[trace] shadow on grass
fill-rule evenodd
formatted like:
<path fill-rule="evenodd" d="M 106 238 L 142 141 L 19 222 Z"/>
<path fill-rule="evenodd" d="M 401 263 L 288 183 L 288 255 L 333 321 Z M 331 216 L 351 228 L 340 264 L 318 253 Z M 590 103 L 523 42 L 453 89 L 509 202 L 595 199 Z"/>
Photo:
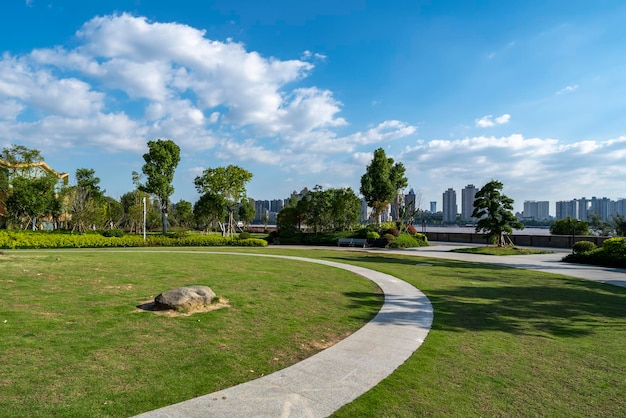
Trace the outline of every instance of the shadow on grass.
<path fill-rule="evenodd" d="M 609 292 L 599 284 L 590 282 L 572 281 L 565 279 L 562 284 L 548 285 L 533 285 L 465 286 L 429 291 L 428 296 L 434 307 L 436 320 L 433 328 L 452 331 L 480 331 L 493 330 L 522 335 L 543 335 L 547 334 L 557 337 L 578 337 L 592 334 L 599 328 L 616 324 L 609 319 L 621 319 L 622 326 L 626 324 L 626 290 L 616 287 Z"/>
<path fill-rule="evenodd" d="M 587 336 L 604 327 L 626 326 L 626 289 L 586 280 L 551 276 L 497 265 L 424 258 L 420 260 L 379 256 L 359 257 L 332 257 L 347 262 L 358 263 L 401 264 L 418 268 L 425 263 L 431 263 L 437 268 L 421 272 L 422 279 L 428 286 L 421 286 L 405 275 L 400 277 L 413 283 L 429 297 L 434 309 L 433 329 L 456 332 L 471 331 L 497 331 L 520 335 L 563 337 L 580 337 Z"/>

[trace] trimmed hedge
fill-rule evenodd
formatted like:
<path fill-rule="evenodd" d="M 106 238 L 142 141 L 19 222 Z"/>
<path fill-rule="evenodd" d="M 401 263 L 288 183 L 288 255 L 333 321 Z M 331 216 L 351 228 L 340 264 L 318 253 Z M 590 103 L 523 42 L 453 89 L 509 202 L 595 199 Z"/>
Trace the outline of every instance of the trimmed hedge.
<path fill-rule="evenodd" d="M 564 257 L 561 261 L 573 263 L 597 265 L 601 266 L 622 268 L 626 268 L 626 241 L 622 238 L 610 238 L 605 241 L 602 247 L 585 252 L 575 252 Z"/>
<path fill-rule="evenodd" d="M 87 234 L 45 233 L 8 230 L 0 230 L 0 248 L 7 249 L 33 249 L 56 248 L 94 248 L 117 247 L 152 247 L 159 246 L 163 247 L 180 246 L 238 246 L 261 247 L 267 246 L 267 241 L 255 238 L 243 239 L 232 237 L 223 237 L 219 235 L 189 235 L 179 236 L 149 235 L 144 242 L 142 235 L 129 235 L 106 237 L 100 234 Z"/>

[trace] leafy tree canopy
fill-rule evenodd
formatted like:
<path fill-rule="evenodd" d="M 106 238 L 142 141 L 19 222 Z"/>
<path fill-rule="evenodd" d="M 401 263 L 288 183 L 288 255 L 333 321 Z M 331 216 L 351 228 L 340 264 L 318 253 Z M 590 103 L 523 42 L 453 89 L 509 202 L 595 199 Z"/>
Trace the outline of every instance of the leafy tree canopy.
<path fill-rule="evenodd" d="M 147 179 L 145 184 L 139 185 L 139 189 L 144 192 L 153 194 L 159 198 L 161 207 L 163 228 L 163 233 L 167 233 L 167 215 L 169 204 L 169 197 L 174 193 L 174 188 L 172 185 L 175 170 L 180 160 L 180 148 L 171 140 L 165 140 L 159 139 L 156 141 L 148 141 L 148 153 L 143 155 L 145 163 L 142 168 L 142 172 L 146 175 Z"/>
<path fill-rule="evenodd" d="M 364 197 L 369 207 L 373 207 L 376 218 L 382 211 L 393 199 L 397 197 L 398 191 L 406 187 L 408 183 L 405 173 L 405 168 L 402 163 L 394 163 L 394 159 L 387 157 L 383 148 L 378 148 L 374 153 L 372 161 L 366 168 L 366 172 L 361 178 L 361 183 L 360 192 Z"/>
<path fill-rule="evenodd" d="M 569 217 L 559 220 L 555 220 L 550 229 L 550 233 L 554 235 L 590 235 L 589 227 L 588 223 L 584 221 L 579 220 Z"/>
<path fill-rule="evenodd" d="M 516 218 L 512 211 L 514 200 L 501 193 L 503 187 L 502 183 L 496 180 L 492 180 L 484 186 L 476 193 L 474 203 L 474 210 L 471 216 L 479 219 L 476 228 L 477 233 L 482 233 L 490 238 L 490 240 L 499 246 L 505 246 L 505 234 L 512 234 L 512 229 L 523 229 L 524 225 Z"/>
<path fill-rule="evenodd" d="M 198 192 L 202 194 L 208 194 L 212 195 L 214 199 L 219 198 L 231 213 L 241 201 L 246 200 L 246 185 L 253 177 L 252 173 L 240 167 L 233 165 L 229 165 L 226 167 L 208 168 L 203 171 L 202 175 L 196 177 L 194 183 Z"/>

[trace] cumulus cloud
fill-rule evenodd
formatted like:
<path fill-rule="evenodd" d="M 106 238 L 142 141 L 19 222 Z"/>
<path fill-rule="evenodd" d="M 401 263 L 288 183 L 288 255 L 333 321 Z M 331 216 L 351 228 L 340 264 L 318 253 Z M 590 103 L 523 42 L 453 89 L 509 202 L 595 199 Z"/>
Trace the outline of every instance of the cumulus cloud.
<path fill-rule="evenodd" d="M 357 147 L 396 139 L 415 133 L 415 127 L 399 121 L 385 121 L 363 132 L 339 135 L 336 130 L 349 124 L 340 114 L 343 105 L 330 90 L 313 86 L 303 87 L 297 84 L 313 71 L 315 61 L 326 60 L 326 55 L 306 50 L 300 59 L 283 60 L 263 55 L 229 39 L 225 41 L 207 39 L 205 31 L 182 24 L 154 22 L 125 13 L 118 15 L 100 16 L 87 21 L 76 34 L 77 45 L 71 49 L 60 46 L 37 49 L 20 56 L 3 55 L 0 59 L 0 132 L 20 143 L 37 145 L 59 144 L 63 147 L 88 146 L 113 151 L 141 151 L 148 139 L 159 137 L 175 139 L 188 152 L 214 149 L 218 158 L 235 158 L 276 165 L 281 160 L 273 149 L 279 146 L 281 155 L 298 158 L 303 148 L 307 149 L 310 161 L 321 164 L 324 156 L 354 151 Z M 300 168 L 305 170 L 308 165 L 303 158 Z"/>
<path fill-rule="evenodd" d="M 510 120 L 510 114 L 504 114 L 494 119 L 492 115 L 487 115 L 479 119 L 476 119 L 475 122 L 476 126 L 482 128 L 493 127 L 498 125 L 507 124 Z"/>

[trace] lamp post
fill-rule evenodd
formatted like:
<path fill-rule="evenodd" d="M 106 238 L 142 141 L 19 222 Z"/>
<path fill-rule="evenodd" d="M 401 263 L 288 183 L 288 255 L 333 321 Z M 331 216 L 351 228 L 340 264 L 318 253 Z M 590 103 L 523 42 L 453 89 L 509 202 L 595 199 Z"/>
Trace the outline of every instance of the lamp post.
<path fill-rule="evenodd" d="M 143 197 L 143 239 L 145 242 L 146 238 L 146 197 Z"/>

